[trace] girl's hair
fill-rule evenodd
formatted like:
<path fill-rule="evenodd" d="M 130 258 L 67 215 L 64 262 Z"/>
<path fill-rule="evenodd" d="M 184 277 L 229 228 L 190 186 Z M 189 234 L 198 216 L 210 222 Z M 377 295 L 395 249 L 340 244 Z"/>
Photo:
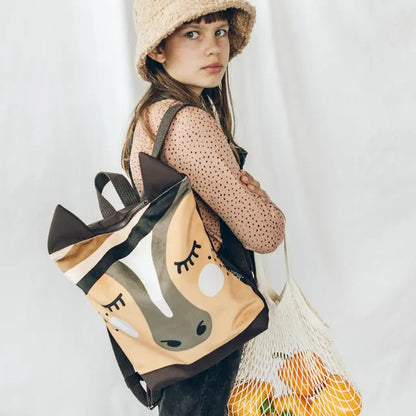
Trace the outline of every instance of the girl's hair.
<path fill-rule="evenodd" d="M 187 86 L 171 77 L 165 70 L 161 64 L 147 56 L 145 64 L 150 78 L 151 85 L 137 104 L 134 111 L 134 116 L 129 126 L 125 142 L 122 150 L 121 161 L 122 168 L 129 174 L 129 163 L 134 130 L 138 122 L 143 127 L 145 131 L 154 142 L 156 135 L 151 129 L 148 116 L 148 110 L 151 104 L 162 99 L 171 98 L 200 108 L 206 111 L 216 119 L 222 129 L 230 144 L 232 150 L 239 162 L 239 155 L 235 148 L 236 144 L 233 139 L 235 130 L 234 121 L 234 115 L 230 91 L 228 73 L 228 68 L 227 68 L 220 85 L 213 88 L 204 88 L 200 96 L 191 91 Z M 227 20 L 229 24 L 229 36 L 233 36 L 233 28 L 231 24 L 231 18 L 237 9 L 230 8 L 225 10 L 210 13 L 192 20 L 191 23 L 200 23 L 203 17 L 206 23 L 209 23 L 221 20 Z M 159 44 L 163 49 L 165 46 L 165 38 Z"/>

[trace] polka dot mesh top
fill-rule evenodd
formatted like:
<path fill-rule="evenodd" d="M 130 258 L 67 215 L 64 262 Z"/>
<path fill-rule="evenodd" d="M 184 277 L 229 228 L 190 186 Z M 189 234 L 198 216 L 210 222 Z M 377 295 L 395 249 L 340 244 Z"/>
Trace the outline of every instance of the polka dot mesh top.
<path fill-rule="evenodd" d="M 218 251 L 222 242 L 219 217 L 221 217 L 245 248 L 260 253 L 269 253 L 275 250 L 284 239 L 284 215 L 274 203 L 265 203 L 260 196 L 248 190 L 247 186 L 240 179 L 240 168 L 226 137 L 217 121 L 209 113 L 195 106 L 186 106 L 176 114 L 166 135 L 165 142 L 160 155 L 160 160 L 189 177 L 204 226 L 215 250 Z M 130 160 L 130 168 L 134 184 L 142 196 L 143 188 L 138 152 L 152 153 L 153 142 L 138 122 L 134 132 Z M 170 98 L 153 103 L 149 108 L 149 120 L 152 131 L 156 134 L 163 115 L 169 107 L 181 102 Z"/>

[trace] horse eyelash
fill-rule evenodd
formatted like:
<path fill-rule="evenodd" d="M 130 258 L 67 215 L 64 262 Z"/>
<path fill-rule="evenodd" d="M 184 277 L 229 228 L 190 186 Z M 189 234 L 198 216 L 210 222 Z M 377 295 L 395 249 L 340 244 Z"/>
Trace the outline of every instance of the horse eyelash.
<path fill-rule="evenodd" d="M 122 306 L 125 306 L 125 303 L 123 299 L 122 298 L 122 293 L 120 293 L 113 301 L 106 305 L 100 305 L 112 312 L 112 307 L 115 307 L 118 311 L 120 308 L 117 302 L 120 302 Z"/>
<path fill-rule="evenodd" d="M 193 266 L 194 264 L 191 257 L 193 256 L 197 258 L 200 256 L 195 252 L 196 247 L 197 248 L 201 248 L 201 245 L 197 244 L 196 240 L 194 240 L 192 249 L 190 253 L 186 259 L 182 261 L 173 263 L 177 266 L 177 270 L 178 274 L 182 273 L 181 269 L 183 265 L 185 267 L 186 271 L 189 271 L 188 262 Z"/>

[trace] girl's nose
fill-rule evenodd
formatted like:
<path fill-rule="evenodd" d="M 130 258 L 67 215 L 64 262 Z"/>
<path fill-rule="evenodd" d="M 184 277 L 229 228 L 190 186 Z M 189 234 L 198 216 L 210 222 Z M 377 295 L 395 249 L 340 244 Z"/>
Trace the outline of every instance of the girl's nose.
<path fill-rule="evenodd" d="M 219 38 L 214 36 L 210 37 L 208 37 L 207 41 L 206 50 L 208 54 L 216 53 L 216 54 L 220 53 L 221 49 L 219 45 Z"/>

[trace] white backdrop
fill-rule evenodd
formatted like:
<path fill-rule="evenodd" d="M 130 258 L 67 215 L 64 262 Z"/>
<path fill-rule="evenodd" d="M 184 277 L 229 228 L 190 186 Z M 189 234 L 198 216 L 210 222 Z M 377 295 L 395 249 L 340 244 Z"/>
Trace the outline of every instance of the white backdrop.
<path fill-rule="evenodd" d="M 288 242 L 296 276 L 309 299 L 331 326 L 333 338 L 364 398 L 363 416 L 401 414 L 410 414 L 416 385 L 415 273 L 416 181 L 416 84 L 416 6 L 413 0 L 352 0 L 346 1 L 252 0 L 257 9 L 257 22 L 248 48 L 230 63 L 231 82 L 237 123 L 236 141 L 250 152 L 245 166 L 286 214 Z M 92 180 L 99 170 L 120 171 L 120 152 L 134 106 L 148 85 L 134 74 L 135 35 L 132 18 L 132 0 L 53 1 L 1 0 L 0 27 L 1 159 L 3 236 L 1 245 L 2 307 L 3 314 L 0 348 L 0 416 L 119 416 L 158 414 L 146 410 L 127 389 L 114 358 L 102 320 L 79 289 L 69 282 L 47 256 L 47 234 L 55 206 L 60 203 L 89 223 L 100 218 Z M 278 291 L 285 283 L 283 245 L 274 253 L 264 256 L 265 270 Z"/>

